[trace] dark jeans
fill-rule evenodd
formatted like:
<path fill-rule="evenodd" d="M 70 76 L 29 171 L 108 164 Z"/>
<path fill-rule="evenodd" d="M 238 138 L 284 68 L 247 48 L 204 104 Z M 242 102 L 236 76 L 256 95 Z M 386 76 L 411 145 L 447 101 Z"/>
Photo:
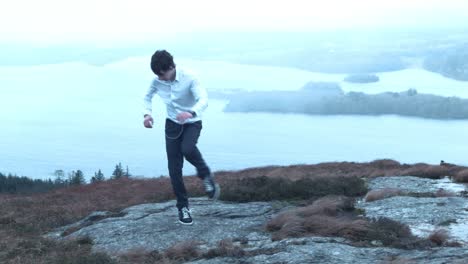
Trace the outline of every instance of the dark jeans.
<path fill-rule="evenodd" d="M 176 207 L 180 209 L 185 206 L 188 206 L 188 198 L 186 189 L 184 184 L 182 171 L 184 158 L 196 168 L 198 177 L 202 179 L 211 172 L 196 145 L 202 129 L 202 122 L 201 120 L 191 123 L 179 124 L 166 117 L 165 130 L 166 150 L 167 154 L 169 174 L 171 179 L 172 187 L 177 199 Z"/>

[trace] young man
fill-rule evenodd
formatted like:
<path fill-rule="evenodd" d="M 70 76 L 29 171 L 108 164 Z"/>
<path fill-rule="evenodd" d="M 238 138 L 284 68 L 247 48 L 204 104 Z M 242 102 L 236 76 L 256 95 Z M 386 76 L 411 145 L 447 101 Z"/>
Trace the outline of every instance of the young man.
<path fill-rule="evenodd" d="M 151 69 L 156 75 L 146 93 L 144 97 L 144 126 L 151 129 L 153 124 L 152 109 L 152 97 L 157 93 L 162 99 L 166 106 L 167 113 L 165 123 L 165 139 L 169 173 L 173 189 L 177 199 L 176 206 L 179 212 L 179 222 L 183 224 L 191 224 L 193 223 L 189 207 L 187 193 L 183 179 L 182 171 L 184 158 L 192 164 L 196 168 L 198 177 L 202 180 L 207 196 L 211 199 L 218 199 L 220 192 L 220 187 L 214 180 L 214 176 L 209 167 L 204 160 L 199 150 L 196 145 L 202 129 L 202 115 L 208 104 L 208 97 L 205 88 L 199 84 L 198 80 L 191 74 L 184 70 L 176 67 L 171 54 L 165 50 L 158 50 L 152 55 L 151 62 Z"/>

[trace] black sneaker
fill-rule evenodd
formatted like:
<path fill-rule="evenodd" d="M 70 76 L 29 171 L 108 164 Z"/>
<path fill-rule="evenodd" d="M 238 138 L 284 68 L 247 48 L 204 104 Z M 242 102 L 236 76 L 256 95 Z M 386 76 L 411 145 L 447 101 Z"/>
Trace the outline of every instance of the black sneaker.
<path fill-rule="evenodd" d="M 193 221 L 191 215 L 190 216 L 191 211 L 186 207 L 182 207 L 182 208 L 178 210 L 179 218 L 179 222 L 182 224 L 188 225 L 192 225 L 193 223 Z"/>
<path fill-rule="evenodd" d="M 219 184 L 215 183 L 214 179 L 213 178 L 214 175 L 211 173 L 210 174 L 206 176 L 203 180 L 203 184 L 205 189 L 206 195 L 207 193 L 208 198 L 213 199 L 218 199 L 220 194 L 220 188 Z"/>

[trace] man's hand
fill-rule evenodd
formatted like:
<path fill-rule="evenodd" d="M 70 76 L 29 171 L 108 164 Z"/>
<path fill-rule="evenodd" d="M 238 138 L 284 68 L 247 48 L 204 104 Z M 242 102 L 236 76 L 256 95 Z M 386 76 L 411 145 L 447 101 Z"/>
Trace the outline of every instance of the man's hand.
<path fill-rule="evenodd" d="M 191 118 L 194 116 L 191 113 L 187 112 L 182 112 L 178 114 L 176 118 L 179 122 L 184 122 L 186 119 Z"/>
<path fill-rule="evenodd" d="M 147 128 L 152 128 L 153 123 L 154 121 L 151 115 L 147 114 L 144 117 L 144 126 Z"/>

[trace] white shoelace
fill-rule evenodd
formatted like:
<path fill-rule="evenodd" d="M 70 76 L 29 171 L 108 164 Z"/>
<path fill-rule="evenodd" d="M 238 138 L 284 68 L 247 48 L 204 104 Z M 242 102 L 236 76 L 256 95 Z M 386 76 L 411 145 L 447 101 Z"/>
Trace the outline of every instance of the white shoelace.
<path fill-rule="evenodd" d="M 185 208 L 182 208 L 183 219 L 184 218 L 190 218 L 190 215 L 188 209 L 184 207 Z"/>

